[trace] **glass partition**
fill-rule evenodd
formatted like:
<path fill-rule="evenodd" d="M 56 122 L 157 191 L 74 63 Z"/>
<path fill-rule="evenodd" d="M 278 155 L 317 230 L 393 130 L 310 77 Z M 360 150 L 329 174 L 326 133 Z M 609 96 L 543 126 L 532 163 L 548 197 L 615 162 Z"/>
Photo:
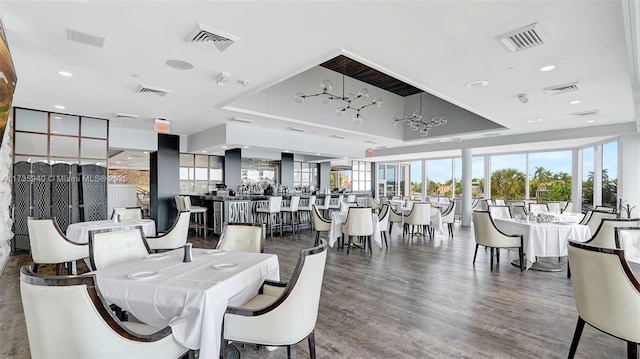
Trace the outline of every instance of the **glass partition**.
<path fill-rule="evenodd" d="M 410 186 L 410 190 L 409 194 L 412 199 L 422 199 L 422 182 L 423 184 L 422 173 L 423 163 L 420 159 L 420 161 L 412 161 L 410 164 L 409 170 Z"/>
<path fill-rule="evenodd" d="M 618 171 L 617 167 L 618 159 L 618 146 L 617 141 L 603 144 L 602 151 L 602 203 L 604 206 L 617 207 L 617 181 Z"/>
<path fill-rule="evenodd" d="M 594 165 L 595 157 L 594 153 L 595 147 L 587 147 L 582 150 L 583 165 L 582 166 L 583 173 L 582 174 L 582 204 L 584 210 L 592 208 L 593 204 L 594 196 Z"/>
<path fill-rule="evenodd" d="M 491 199 L 516 200 L 525 199 L 526 193 L 526 154 L 512 154 L 510 155 L 499 155 L 491 156 Z"/>
<path fill-rule="evenodd" d="M 445 196 L 449 197 L 452 196 L 452 158 L 446 158 L 448 159 L 426 160 L 427 175 L 426 173 L 428 183 L 427 192 L 428 196 Z"/>
<path fill-rule="evenodd" d="M 529 156 L 529 198 L 541 201 L 570 201 L 572 194 L 571 177 L 572 165 L 572 156 L 571 151 L 560 151 L 556 152 L 551 152 L 531 153 Z"/>
<path fill-rule="evenodd" d="M 472 195 L 475 199 L 476 197 L 480 198 L 484 197 L 485 185 L 484 187 L 485 179 L 484 170 L 485 156 L 478 156 L 476 157 L 472 157 Z"/>

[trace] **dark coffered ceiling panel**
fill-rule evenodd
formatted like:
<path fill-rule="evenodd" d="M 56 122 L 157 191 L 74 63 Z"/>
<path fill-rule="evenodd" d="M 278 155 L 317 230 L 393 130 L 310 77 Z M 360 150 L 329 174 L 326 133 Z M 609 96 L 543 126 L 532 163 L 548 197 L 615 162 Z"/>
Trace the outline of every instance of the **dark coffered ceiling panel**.
<path fill-rule="evenodd" d="M 343 73 L 347 76 L 361 81 L 371 85 L 388 91 L 403 97 L 412 95 L 423 92 L 423 91 L 388 75 L 367 66 L 343 55 L 341 55 L 319 65 L 339 73 Z"/>

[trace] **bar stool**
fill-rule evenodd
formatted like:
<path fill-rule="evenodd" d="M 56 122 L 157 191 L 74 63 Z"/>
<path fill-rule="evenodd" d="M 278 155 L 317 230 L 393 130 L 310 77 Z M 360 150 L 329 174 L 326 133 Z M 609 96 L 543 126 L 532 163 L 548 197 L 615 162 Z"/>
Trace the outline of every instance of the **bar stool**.
<path fill-rule="evenodd" d="M 282 196 L 273 196 L 269 198 L 269 203 L 267 207 L 256 208 L 256 222 L 260 214 L 267 215 L 267 227 L 269 227 L 271 237 L 273 237 L 273 226 L 278 226 L 280 230 L 280 236 L 282 236 L 282 216 L 281 210 Z M 275 214 L 276 220 L 273 219 Z M 278 222 L 278 217 L 280 219 Z"/>
<path fill-rule="evenodd" d="M 308 218 L 310 226 L 310 229 L 313 230 L 313 221 L 311 215 L 312 206 L 316 203 L 316 197 L 317 196 L 314 195 L 310 196 L 309 201 L 307 206 L 299 206 L 298 211 L 299 215 L 299 219 L 302 218 Z M 302 215 L 304 214 L 300 212 L 310 212 L 305 216 Z"/>
<path fill-rule="evenodd" d="M 330 208 L 330 204 L 331 196 L 329 195 L 325 195 L 323 205 L 316 205 L 317 209 L 321 211 L 323 211 L 325 219 L 326 218 L 330 217 L 329 216 L 328 212 Z"/>
<path fill-rule="evenodd" d="M 191 206 L 190 196 L 182 196 L 184 200 L 184 210 L 191 212 L 191 217 L 193 217 L 193 224 L 190 224 L 190 227 L 195 229 L 197 235 L 200 229 L 204 230 L 203 231 L 203 235 L 206 239 L 207 231 L 207 208 L 199 206 Z"/>
<path fill-rule="evenodd" d="M 340 204 L 343 202 L 344 196 L 343 194 L 339 195 L 338 200 L 336 204 L 329 204 L 327 212 L 332 211 L 330 210 L 337 211 L 335 210 L 339 211 L 340 209 Z M 327 217 L 329 217 L 329 213 L 328 212 Z"/>
<path fill-rule="evenodd" d="M 290 221 L 292 229 L 292 233 L 295 234 L 295 226 L 298 225 L 298 232 L 299 230 L 299 218 L 298 216 L 300 196 L 293 196 L 290 200 L 290 206 L 281 207 L 282 216 L 284 221 L 284 214 L 289 212 L 290 216 Z"/>

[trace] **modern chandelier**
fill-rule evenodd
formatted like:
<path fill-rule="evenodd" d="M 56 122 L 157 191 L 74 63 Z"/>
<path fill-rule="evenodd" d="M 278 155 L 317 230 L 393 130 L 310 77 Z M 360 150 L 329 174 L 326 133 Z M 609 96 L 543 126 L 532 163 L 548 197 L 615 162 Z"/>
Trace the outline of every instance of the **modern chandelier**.
<path fill-rule="evenodd" d="M 400 118 L 392 118 L 391 122 L 396 125 L 401 122 L 410 127 L 415 131 L 419 131 L 421 137 L 427 137 L 432 128 L 444 125 L 448 122 L 447 118 L 443 116 L 438 116 L 427 119 L 423 118 L 422 111 L 422 94 L 420 94 L 420 111 L 414 111 L 412 115 L 408 117 Z M 430 113 L 432 110 L 433 106 L 430 107 Z"/>
<path fill-rule="evenodd" d="M 343 95 L 339 96 L 332 94 L 333 84 L 330 80 L 326 79 L 322 80 L 320 84 L 322 91 L 318 93 L 307 95 L 302 92 L 297 92 L 294 96 L 294 100 L 298 103 L 303 103 L 307 97 L 325 96 L 322 100 L 322 104 L 331 104 L 333 100 L 339 100 L 345 102 L 346 106 L 340 107 L 335 110 L 338 117 L 344 117 L 348 109 L 355 111 L 353 118 L 354 124 L 359 125 L 363 123 L 363 118 L 360 113 L 363 109 L 373 106 L 380 107 L 383 105 L 383 99 L 379 97 L 374 98 L 371 103 L 358 106 L 353 102 L 358 101 L 364 101 L 369 99 L 369 91 L 365 88 L 361 88 L 357 94 L 350 93 L 344 94 L 345 84 L 345 59 L 343 58 L 342 66 L 343 70 L 342 77 L 342 83 Z"/>

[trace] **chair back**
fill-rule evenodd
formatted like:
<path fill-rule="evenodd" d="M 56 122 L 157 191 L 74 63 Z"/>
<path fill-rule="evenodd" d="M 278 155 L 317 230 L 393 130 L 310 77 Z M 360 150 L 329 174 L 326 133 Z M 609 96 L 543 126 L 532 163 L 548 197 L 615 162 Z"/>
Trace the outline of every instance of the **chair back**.
<path fill-rule="evenodd" d="M 494 205 L 499 206 L 506 206 L 506 204 L 504 200 L 502 199 L 495 199 L 494 201 Z"/>
<path fill-rule="evenodd" d="M 528 214 L 528 213 L 524 205 L 514 205 L 511 212 L 514 217 L 516 217 L 516 215 L 520 215 L 527 216 Z"/>
<path fill-rule="evenodd" d="M 625 258 L 640 258 L 640 227 L 616 227 L 615 230 L 615 248 L 624 250 Z"/>
<path fill-rule="evenodd" d="M 495 225 L 489 211 L 472 211 L 474 234 L 476 243 L 484 246 L 496 248 L 501 248 L 520 247 L 522 244 L 522 235 L 507 235 L 500 231 Z"/>
<path fill-rule="evenodd" d="M 604 206 L 599 205 L 594 208 L 595 211 L 600 211 L 604 212 L 615 213 L 615 208 Z"/>
<path fill-rule="evenodd" d="M 405 224 L 416 225 L 430 225 L 431 221 L 431 203 L 423 203 L 421 202 L 413 204 L 411 211 L 405 219 Z"/>
<path fill-rule="evenodd" d="M 315 203 L 312 207 L 311 213 L 314 227 L 316 232 L 329 231 L 330 231 L 331 227 L 331 221 L 326 219 L 321 215 L 319 210 L 316 204 Z"/>
<path fill-rule="evenodd" d="M 234 340 L 234 333 L 247 333 L 247 328 L 256 335 L 261 343 L 267 343 L 271 345 L 288 345 L 298 343 L 307 337 L 314 329 L 316 324 L 325 266 L 326 262 L 327 242 L 321 238 L 319 246 L 302 251 L 290 280 L 281 295 L 273 302 L 264 308 L 256 316 L 234 316 L 231 312 L 225 316 L 233 316 L 233 320 L 223 320 L 225 339 Z"/>
<path fill-rule="evenodd" d="M 188 236 L 190 216 L 190 212 L 186 211 L 180 211 L 178 215 L 177 219 L 169 230 L 163 234 L 159 236 L 146 239 L 148 245 L 151 250 L 157 250 L 174 249 L 182 247 L 186 244 Z"/>
<path fill-rule="evenodd" d="M 402 197 L 400 196 L 392 196 L 392 199 L 390 200 L 402 200 Z"/>
<path fill-rule="evenodd" d="M 291 211 L 298 211 L 299 207 L 300 197 L 298 196 L 292 196 L 290 200 L 290 202 L 289 207 Z"/>
<path fill-rule="evenodd" d="M 345 235 L 356 236 L 369 236 L 373 234 L 372 212 L 371 208 L 362 208 L 353 207 L 349 208 L 347 218 L 345 222 L 342 227 L 342 231 Z"/>
<path fill-rule="evenodd" d="M 282 204 L 282 201 L 283 197 L 281 196 L 271 196 L 268 203 L 269 213 L 275 213 L 280 212 Z"/>
<path fill-rule="evenodd" d="M 489 207 L 489 211 L 491 215 L 492 218 L 504 218 L 508 219 L 512 218 L 511 213 L 509 207 L 505 205 L 506 206 L 503 206 L 493 205 Z"/>
<path fill-rule="evenodd" d="M 147 243 L 141 226 L 137 226 L 133 229 L 113 230 L 109 229 L 105 229 L 89 231 L 89 255 L 93 269 L 97 270 L 105 268 L 132 260 L 145 258 L 149 255 L 150 249 Z"/>
<path fill-rule="evenodd" d="M 389 204 L 385 204 L 380 208 L 380 212 L 378 214 L 378 218 L 380 229 L 381 231 L 385 231 L 388 230 L 389 226 L 389 222 L 390 214 L 391 213 Z"/>
<path fill-rule="evenodd" d="M 546 202 L 546 203 L 549 213 L 558 214 L 560 214 L 563 207 L 562 207 L 560 202 Z"/>
<path fill-rule="evenodd" d="M 444 223 L 453 223 L 455 218 L 455 212 L 458 204 L 455 200 L 450 202 L 447 208 L 441 215 L 441 222 Z"/>
<path fill-rule="evenodd" d="M 183 211 L 187 210 L 185 207 L 185 203 L 184 196 L 177 195 L 173 198 L 175 199 L 176 207 L 178 211 Z"/>
<path fill-rule="evenodd" d="M 316 197 L 317 199 L 316 195 L 311 195 L 308 202 L 307 207 L 310 209 L 312 205 L 314 205 L 316 202 Z"/>
<path fill-rule="evenodd" d="M 549 209 L 546 203 L 529 203 L 529 212 L 542 213 L 548 213 L 549 211 Z"/>
<path fill-rule="evenodd" d="M 454 210 L 454 216 L 461 216 L 462 214 L 462 200 L 460 199 L 455 199 L 452 201 L 456 204 Z"/>
<path fill-rule="evenodd" d="M 131 334 L 114 315 L 96 287 L 94 275 L 72 276 L 48 276 L 33 273 L 30 267 L 26 266 L 20 269 L 20 288 L 31 358 L 106 358 L 129 357 L 178 357 L 188 350 L 175 342 L 169 327 L 151 335 Z M 160 340 L 169 336 L 170 343 Z"/>
<path fill-rule="evenodd" d="M 480 199 L 476 198 L 474 198 L 472 202 L 472 210 L 473 210 L 477 209 L 481 202 Z"/>
<path fill-rule="evenodd" d="M 483 199 L 481 200 L 482 208 L 483 210 L 488 211 L 490 206 L 494 205 L 494 202 L 490 199 Z"/>
<path fill-rule="evenodd" d="M 325 209 L 329 208 L 331 200 L 331 196 L 330 195 L 326 195 L 324 199 L 324 203 L 323 208 Z"/>
<path fill-rule="evenodd" d="M 381 207 L 381 202 L 377 202 L 373 197 L 369 196 L 367 198 L 366 206 L 371 208 L 374 209 L 380 209 Z"/>
<path fill-rule="evenodd" d="M 573 203 L 571 202 L 567 202 L 565 206 L 562 210 L 562 212 L 568 212 L 572 213 L 573 211 Z"/>
<path fill-rule="evenodd" d="M 347 196 L 347 202 L 357 202 L 356 197 L 356 195 L 352 194 L 351 194 Z"/>
<path fill-rule="evenodd" d="M 397 211 L 393 206 L 388 203 L 384 203 L 389 206 L 389 222 L 392 223 L 399 223 L 403 221 L 403 214 Z"/>
<path fill-rule="evenodd" d="M 353 202 L 340 202 L 339 206 L 340 206 L 339 212 L 348 212 L 349 208 L 356 207 L 358 207 L 357 203 Z"/>
<path fill-rule="evenodd" d="M 227 251 L 236 251 L 262 253 L 264 252 L 265 240 L 265 229 L 263 224 L 249 223 L 228 223 L 225 226 L 222 234 L 218 243 L 217 249 L 221 249 Z"/>
<path fill-rule="evenodd" d="M 592 237 L 583 243 L 593 246 L 607 248 L 617 248 L 615 240 L 615 229 L 621 227 L 633 227 L 640 226 L 640 218 L 631 219 L 604 218 L 600 222 L 600 224 L 595 232 L 592 232 Z"/>
<path fill-rule="evenodd" d="M 579 224 L 586 225 L 588 222 L 590 218 L 593 213 L 593 210 L 588 210 L 585 214 L 582 219 L 579 223 Z"/>
<path fill-rule="evenodd" d="M 593 210 L 586 224 L 589 227 L 592 234 L 595 234 L 600 226 L 602 220 L 605 219 L 614 219 L 616 218 L 616 214 L 609 212 L 605 212 L 597 211 Z"/>
<path fill-rule="evenodd" d="M 143 218 L 142 213 L 142 207 L 124 207 L 122 208 L 114 208 L 112 214 L 111 219 L 114 219 L 118 215 L 120 216 L 120 220 L 137 220 Z"/>
<path fill-rule="evenodd" d="M 513 207 L 517 205 L 520 206 L 525 206 L 525 202 L 520 200 L 508 200 L 507 199 L 506 204 L 510 209 L 511 213 L 514 214 L 514 209 Z"/>
<path fill-rule="evenodd" d="M 183 205 L 183 209 L 182 207 L 181 211 L 191 211 L 192 207 L 191 202 L 191 198 L 188 196 L 180 196 L 182 197 Z"/>
<path fill-rule="evenodd" d="M 63 263 L 89 257 L 89 246 L 86 244 L 82 244 L 69 241 L 61 231 L 54 218 L 40 218 L 28 217 L 28 228 L 32 259 L 35 263 L 46 264 Z"/>
<path fill-rule="evenodd" d="M 601 248 L 586 244 L 569 241 L 568 254 L 575 302 L 578 315 L 586 322 L 598 329 L 627 341 L 640 342 L 640 320 L 628 320 L 632 318 L 640 318 L 640 284 L 634 276 L 625 259 L 624 251 L 619 249 Z"/>

